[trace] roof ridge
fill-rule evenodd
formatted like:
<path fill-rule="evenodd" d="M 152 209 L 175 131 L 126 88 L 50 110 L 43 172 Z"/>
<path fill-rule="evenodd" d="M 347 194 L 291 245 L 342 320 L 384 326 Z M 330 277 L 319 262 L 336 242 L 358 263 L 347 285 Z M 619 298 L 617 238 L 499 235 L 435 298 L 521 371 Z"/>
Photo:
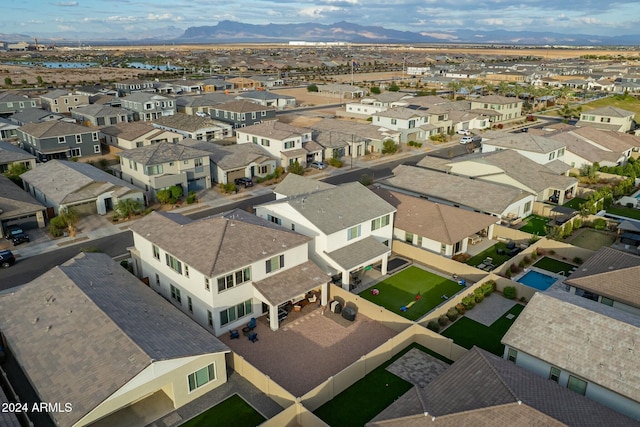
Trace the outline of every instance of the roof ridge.
<path fill-rule="evenodd" d="M 214 261 L 211 267 L 211 269 L 208 273 L 209 277 L 211 277 L 212 276 L 219 258 L 218 255 L 220 253 L 221 249 L 223 246 L 223 241 L 224 241 L 227 229 L 230 225 L 228 219 L 223 216 L 219 217 L 224 221 L 224 225 L 223 229 L 222 234 L 218 242 L 218 245 L 214 252 L 215 256 Z"/>
<path fill-rule="evenodd" d="M 443 206 L 439 203 L 437 203 L 433 202 L 436 204 L 437 211 L 444 226 L 444 229 L 447 235 L 448 239 L 449 242 L 453 242 L 453 239 L 451 234 L 449 230 L 448 223 L 445 218 L 447 218 L 446 217 L 442 211 L 441 206 Z"/>
<path fill-rule="evenodd" d="M 488 354 L 485 355 L 474 346 L 476 352 L 482 359 L 486 363 L 489 368 L 514 398 L 516 402 L 523 402 L 516 394 L 514 390 L 510 387 L 499 373 L 495 368 L 493 364 L 491 363 L 487 357 Z M 500 405 L 495 405 L 498 406 Z"/>

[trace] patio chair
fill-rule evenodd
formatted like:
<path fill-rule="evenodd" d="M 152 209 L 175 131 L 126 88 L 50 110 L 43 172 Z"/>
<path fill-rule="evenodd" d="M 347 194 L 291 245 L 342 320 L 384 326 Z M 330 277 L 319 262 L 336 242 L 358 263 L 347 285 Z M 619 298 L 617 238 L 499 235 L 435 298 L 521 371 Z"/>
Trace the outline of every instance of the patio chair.
<path fill-rule="evenodd" d="M 250 340 L 252 343 L 256 343 L 254 342 L 258 341 L 258 337 L 256 332 L 254 332 L 248 335 L 249 342 Z"/>
<path fill-rule="evenodd" d="M 247 329 L 248 327 L 250 331 L 251 330 L 255 329 L 257 323 L 256 318 L 251 318 L 249 323 L 247 325 Z"/>
<path fill-rule="evenodd" d="M 229 331 L 230 337 L 230 339 L 238 339 L 239 337 L 239 331 L 235 330 L 231 330 Z"/>

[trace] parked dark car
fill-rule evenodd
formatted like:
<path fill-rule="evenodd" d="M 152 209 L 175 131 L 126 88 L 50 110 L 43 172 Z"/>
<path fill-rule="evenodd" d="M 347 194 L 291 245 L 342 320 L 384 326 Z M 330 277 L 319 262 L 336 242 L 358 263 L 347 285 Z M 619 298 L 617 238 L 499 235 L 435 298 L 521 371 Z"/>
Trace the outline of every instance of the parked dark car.
<path fill-rule="evenodd" d="M 11 238 L 14 247 L 22 243 L 30 242 L 30 239 L 28 235 L 24 233 L 17 233 L 19 234 L 14 234 Z"/>
<path fill-rule="evenodd" d="M 25 234 L 23 230 L 20 226 L 16 225 L 10 225 L 5 228 L 4 236 L 7 240 L 11 240 L 12 239 L 14 235 L 23 234 Z"/>
<path fill-rule="evenodd" d="M 13 254 L 10 250 L 4 250 L 0 251 L 0 267 L 5 268 L 7 268 L 14 264 L 16 260 L 14 255 Z"/>
<path fill-rule="evenodd" d="M 248 187 L 252 187 L 253 186 L 253 182 L 251 178 L 245 177 L 241 177 L 243 178 L 237 178 L 234 180 L 234 184 L 238 186 Z"/>

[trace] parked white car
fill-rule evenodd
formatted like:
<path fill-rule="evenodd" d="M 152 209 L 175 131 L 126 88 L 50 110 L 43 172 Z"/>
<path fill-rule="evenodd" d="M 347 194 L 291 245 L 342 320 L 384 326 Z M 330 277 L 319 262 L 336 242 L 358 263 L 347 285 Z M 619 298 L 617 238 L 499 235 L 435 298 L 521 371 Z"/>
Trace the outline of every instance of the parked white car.
<path fill-rule="evenodd" d="M 461 129 L 457 131 L 457 134 L 468 136 L 472 135 L 471 134 L 471 132 L 467 129 Z"/>
<path fill-rule="evenodd" d="M 478 136 L 465 136 L 461 138 L 460 143 L 460 144 L 477 143 L 481 143 L 482 141 L 482 137 Z"/>

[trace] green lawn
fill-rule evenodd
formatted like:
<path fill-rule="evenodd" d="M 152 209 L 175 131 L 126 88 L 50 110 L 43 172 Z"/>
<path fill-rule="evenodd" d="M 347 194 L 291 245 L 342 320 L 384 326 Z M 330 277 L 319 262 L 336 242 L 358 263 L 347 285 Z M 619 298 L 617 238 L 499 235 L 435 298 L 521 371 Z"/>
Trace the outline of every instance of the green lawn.
<path fill-rule="evenodd" d="M 333 427 L 350 427 L 363 426 L 384 409 L 413 387 L 411 384 L 386 370 L 388 366 L 411 349 L 417 348 L 442 360 L 451 365 L 451 361 L 417 344 L 412 344 L 401 351 L 391 359 L 387 361 L 315 411 L 314 414 Z"/>
<path fill-rule="evenodd" d="M 640 220 L 640 211 L 639 209 L 624 207 L 612 206 L 608 208 L 607 207 L 606 212 L 608 213 L 621 216 L 638 220 Z"/>
<path fill-rule="evenodd" d="M 587 200 L 582 198 L 576 197 L 568 201 L 562 206 L 567 207 L 577 210 L 581 209 L 580 208 L 580 204 L 584 204 Z"/>
<path fill-rule="evenodd" d="M 483 262 L 483 260 L 489 257 L 493 258 L 493 264 L 496 266 L 502 265 L 503 263 L 512 258 L 509 254 L 508 256 L 509 249 L 506 248 L 506 244 L 502 242 L 498 242 L 498 243 L 478 254 L 466 261 L 466 264 L 474 266 L 477 266 Z M 501 249 L 506 253 L 502 254 L 498 254 L 496 250 Z"/>
<path fill-rule="evenodd" d="M 429 272 L 414 266 L 410 267 L 390 277 L 359 294 L 363 298 L 383 307 L 410 320 L 416 320 L 443 302 L 441 296 L 445 294 L 450 297 L 460 291 L 462 287 L 453 281 Z M 403 312 L 400 308 L 412 302 L 415 302 L 410 308 Z M 377 289 L 380 293 L 374 296 L 371 289 Z M 415 299 L 419 293 L 420 299 Z"/>
<path fill-rule="evenodd" d="M 240 397 L 236 394 L 188 421 L 182 424 L 181 427 L 199 427 L 220 426 L 231 427 L 254 427 L 264 422 L 266 419 Z"/>
<path fill-rule="evenodd" d="M 535 215 L 531 215 L 522 221 L 526 224 L 518 229 L 518 230 L 528 233 L 539 236 L 545 236 L 547 233 L 546 226 L 550 219 L 545 217 Z"/>
<path fill-rule="evenodd" d="M 532 265 L 535 267 L 558 274 L 563 271 L 565 276 L 569 276 L 570 272 L 577 266 L 562 261 L 556 260 L 552 258 L 547 257 L 543 257 L 534 264 Z"/>
<path fill-rule="evenodd" d="M 499 356 L 503 356 L 504 347 L 500 342 L 502 338 L 524 308 L 521 304 L 517 304 L 504 314 L 489 327 L 483 325 L 464 316 L 460 318 L 454 323 L 441 333 L 444 336 L 453 339 L 455 343 L 465 348 L 470 349 L 475 345 L 483 349 Z M 505 317 L 509 314 L 513 314 L 516 316 L 510 320 Z M 496 294 L 495 297 L 503 298 Z"/>

